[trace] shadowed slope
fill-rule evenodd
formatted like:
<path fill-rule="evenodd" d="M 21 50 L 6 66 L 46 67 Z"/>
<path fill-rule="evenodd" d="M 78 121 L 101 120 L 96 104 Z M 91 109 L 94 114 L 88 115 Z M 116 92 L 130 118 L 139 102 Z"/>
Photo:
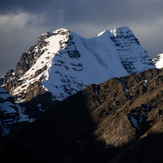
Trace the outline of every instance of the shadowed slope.
<path fill-rule="evenodd" d="M 163 150 L 162 146 L 163 120 L 163 70 L 153 69 L 136 74 L 120 78 L 113 78 L 99 85 L 90 85 L 84 90 L 55 105 L 44 113 L 38 119 L 22 132 L 13 140 L 6 145 L 2 154 L 2 156 L 7 163 L 13 160 L 19 162 L 55 162 L 59 163 L 94 162 L 110 162 L 115 163 L 134 162 L 154 162 L 158 163 L 162 161 L 162 156 Z"/>

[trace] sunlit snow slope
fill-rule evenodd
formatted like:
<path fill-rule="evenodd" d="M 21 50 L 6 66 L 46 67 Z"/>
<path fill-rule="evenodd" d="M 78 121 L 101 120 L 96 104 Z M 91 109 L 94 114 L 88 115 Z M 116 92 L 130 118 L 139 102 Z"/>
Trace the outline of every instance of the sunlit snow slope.
<path fill-rule="evenodd" d="M 97 36 L 93 38 L 88 39 L 80 36 L 66 29 L 59 29 L 50 33 L 46 33 L 41 36 L 43 42 L 39 42 L 34 46 L 25 54 L 22 57 L 22 61 L 18 63 L 18 65 L 12 77 L 9 78 L 8 81 L 4 77 L 3 83 L 3 87 L 7 89 L 9 81 L 12 85 L 16 84 L 10 89 L 10 93 L 15 96 L 17 96 L 17 101 L 22 102 L 26 101 L 26 97 L 29 91 L 34 87 L 36 82 L 41 84 L 39 89 L 51 92 L 53 96 L 53 100 L 62 100 L 75 93 L 83 89 L 88 85 L 93 83 L 98 84 L 110 78 L 115 77 L 119 77 L 135 73 L 149 69 L 155 67 L 152 61 L 146 52 L 139 43 L 137 39 L 132 32 L 128 27 L 123 27 L 112 30 L 107 30 L 102 32 Z M 38 95 L 34 91 L 33 96 Z"/>
<path fill-rule="evenodd" d="M 155 64 L 156 68 L 163 68 L 163 53 L 158 55 L 157 56 L 157 57 L 153 59 L 153 60 Z"/>

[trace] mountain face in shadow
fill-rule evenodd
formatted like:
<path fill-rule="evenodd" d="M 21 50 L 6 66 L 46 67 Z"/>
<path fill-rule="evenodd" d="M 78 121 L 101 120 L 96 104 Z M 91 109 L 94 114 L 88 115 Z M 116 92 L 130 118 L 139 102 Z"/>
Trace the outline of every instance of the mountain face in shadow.
<path fill-rule="evenodd" d="M 67 163 L 86 162 L 101 163 L 125 163 L 129 162 L 136 163 L 153 162 L 160 163 L 163 161 L 163 93 L 163 69 L 150 69 L 150 70 L 120 78 L 113 78 L 101 84 L 97 85 L 93 84 L 88 86 L 83 90 L 61 102 L 59 102 L 43 113 L 36 121 L 32 123 L 14 138 L 6 143 L 1 153 L 1 158 L 7 162 L 12 162 L 13 160 L 16 162 L 44 162 Z"/>
<path fill-rule="evenodd" d="M 109 161 L 109 163 L 129 163 L 127 162 L 136 163 L 150 163 L 154 162 L 158 163 L 162 163 L 163 159 L 163 147 L 162 149 L 163 143 L 163 134 L 161 133 L 150 133 L 152 134 L 147 134 L 149 135 L 138 140 L 132 144 L 127 147 L 126 148 L 125 150 L 120 152 L 113 160 Z M 158 124 L 161 125 L 162 125 L 162 123 Z"/>

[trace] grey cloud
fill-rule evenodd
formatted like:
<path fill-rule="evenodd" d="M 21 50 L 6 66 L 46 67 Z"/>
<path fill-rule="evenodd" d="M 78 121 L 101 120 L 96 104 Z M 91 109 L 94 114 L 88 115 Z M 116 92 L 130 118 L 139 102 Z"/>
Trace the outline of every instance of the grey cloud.
<path fill-rule="evenodd" d="M 114 23 L 118 22 L 121 23 L 126 23 L 130 22 L 135 23 L 135 22 L 139 23 L 143 21 L 147 21 L 147 22 L 162 16 L 163 12 L 162 8 L 163 4 L 162 0 L 105 0 L 84 0 L 80 1 L 72 0 L 52 0 L 42 1 L 44 0 L 36 1 L 28 0 L 21 1 L 23 0 L 18 0 L 14 1 L 10 0 L 9 3 L 1 2 L 0 10 L 11 11 L 13 10 L 16 11 L 21 9 L 25 11 L 37 14 L 41 13 L 45 13 L 47 16 L 47 22 L 49 25 L 53 25 L 58 22 L 61 13 L 60 12 L 61 10 L 65 12 L 62 13 L 62 18 L 64 18 L 64 24 L 85 23 L 95 23 L 99 24 Z"/>
<path fill-rule="evenodd" d="M 22 26 L 15 26 L 21 22 L 17 19 L 13 24 L 12 22 L 8 24 L 9 29 L 6 32 L 6 27 L 0 24 L 1 33 L 0 31 L 0 42 L 2 42 L 0 46 L 0 56 L 1 54 L 0 66 L 4 67 L 2 62 L 6 62 L 6 66 L 12 65 L 12 62 L 16 63 L 19 59 L 22 52 L 27 51 L 30 46 L 37 40 L 39 35 L 47 31 L 51 31 L 62 27 L 67 28 L 77 33 L 86 37 L 92 37 L 96 35 L 100 32 L 106 29 L 110 29 L 121 26 L 125 25 L 130 27 L 136 35 L 143 46 L 149 53 L 153 58 L 157 54 L 163 52 L 162 44 L 163 40 L 163 34 L 161 34 L 163 27 L 163 20 L 162 18 L 163 12 L 162 8 L 163 4 L 163 0 L 88 0 L 84 0 L 80 1 L 74 0 L 34 0 L 36 1 L 30 0 L 10 0 L 6 1 L 2 0 L 0 7 L 0 16 L 2 15 L 6 16 L 10 15 L 14 15 L 23 13 L 27 13 L 27 15 L 32 15 L 36 18 L 30 17 L 26 20 Z M 7 57 L 10 58 L 11 54 L 13 57 L 13 61 L 11 60 L 7 62 Z M 10 44 L 10 48 L 7 50 L 7 44 Z"/>
<path fill-rule="evenodd" d="M 1 28 L 0 37 L 0 43 L 1 41 L 0 48 L 0 76 L 4 75 L 9 69 L 15 69 L 15 67 L 22 53 L 28 50 L 30 46 L 32 46 L 37 40 L 37 39 L 41 33 L 45 32 L 46 28 L 41 26 L 40 25 L 39 20 L 40 22 L 42 21 L 37 19 L 40 19 L 35 15 L 31 15 L 27 13 L 20 13 L 15 15 L 13 14 L 6 15 L 0 16 L 0 30 Z M 38 21 L 37 23 L 35 22 Z"/>

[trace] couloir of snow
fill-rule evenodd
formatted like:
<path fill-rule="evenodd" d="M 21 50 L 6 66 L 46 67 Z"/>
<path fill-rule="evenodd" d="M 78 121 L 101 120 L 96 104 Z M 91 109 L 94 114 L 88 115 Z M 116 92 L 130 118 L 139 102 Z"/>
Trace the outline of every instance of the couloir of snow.
<path fill-rule="evenodd" d="M 24 95 L 28 90 L 28 86 L 32 84 L 37 81 L 41 82 L 43 88 L 47 91 L 52 92 L 55 100 L 62 100 L 75 93 L 83 89 L 88 85 L 93 83 L 98 84 L 105 81 L 110 78 L 114 77 L 118 77 L 125 76 L 129 74 L 140 72 L 150 68 L 154 68 L 148 55 L 142 47 L 137 41 L 134 35 L 131 30 L 127 27 L 123 27 L 112 30 L 108 30 L 101 32 L 98 36 L 89 39 L 81 37 L 81 36 L 66 29 L 59 29 L 53 32 L 54 35 L 52 35 L 44 40 L 48 42 L 48 45 L 42 48 L 46 51 L 37 59 L 36 63 L 18 80 L 23 81 L 23 83 L 19 86 L 13 90 L 12 95 L 18 96 L 22 91 Z M 45 68 L 45 69 L 42 73 L 36 76 L 35 73 L 39 70 Z M 21 97 L 17 102 L 22 102 L 25 100 Z M 77 52 L 77 56 L 73 55 Z M 36 49 L 37 52 L 37 46 Z"/>
<path fill-rule="evenodd" d="M 163 68 L 163 53 L 161 54 L 160 54 L 154 59 L 153 60 L 155 63 L 156 68 Z"/>

